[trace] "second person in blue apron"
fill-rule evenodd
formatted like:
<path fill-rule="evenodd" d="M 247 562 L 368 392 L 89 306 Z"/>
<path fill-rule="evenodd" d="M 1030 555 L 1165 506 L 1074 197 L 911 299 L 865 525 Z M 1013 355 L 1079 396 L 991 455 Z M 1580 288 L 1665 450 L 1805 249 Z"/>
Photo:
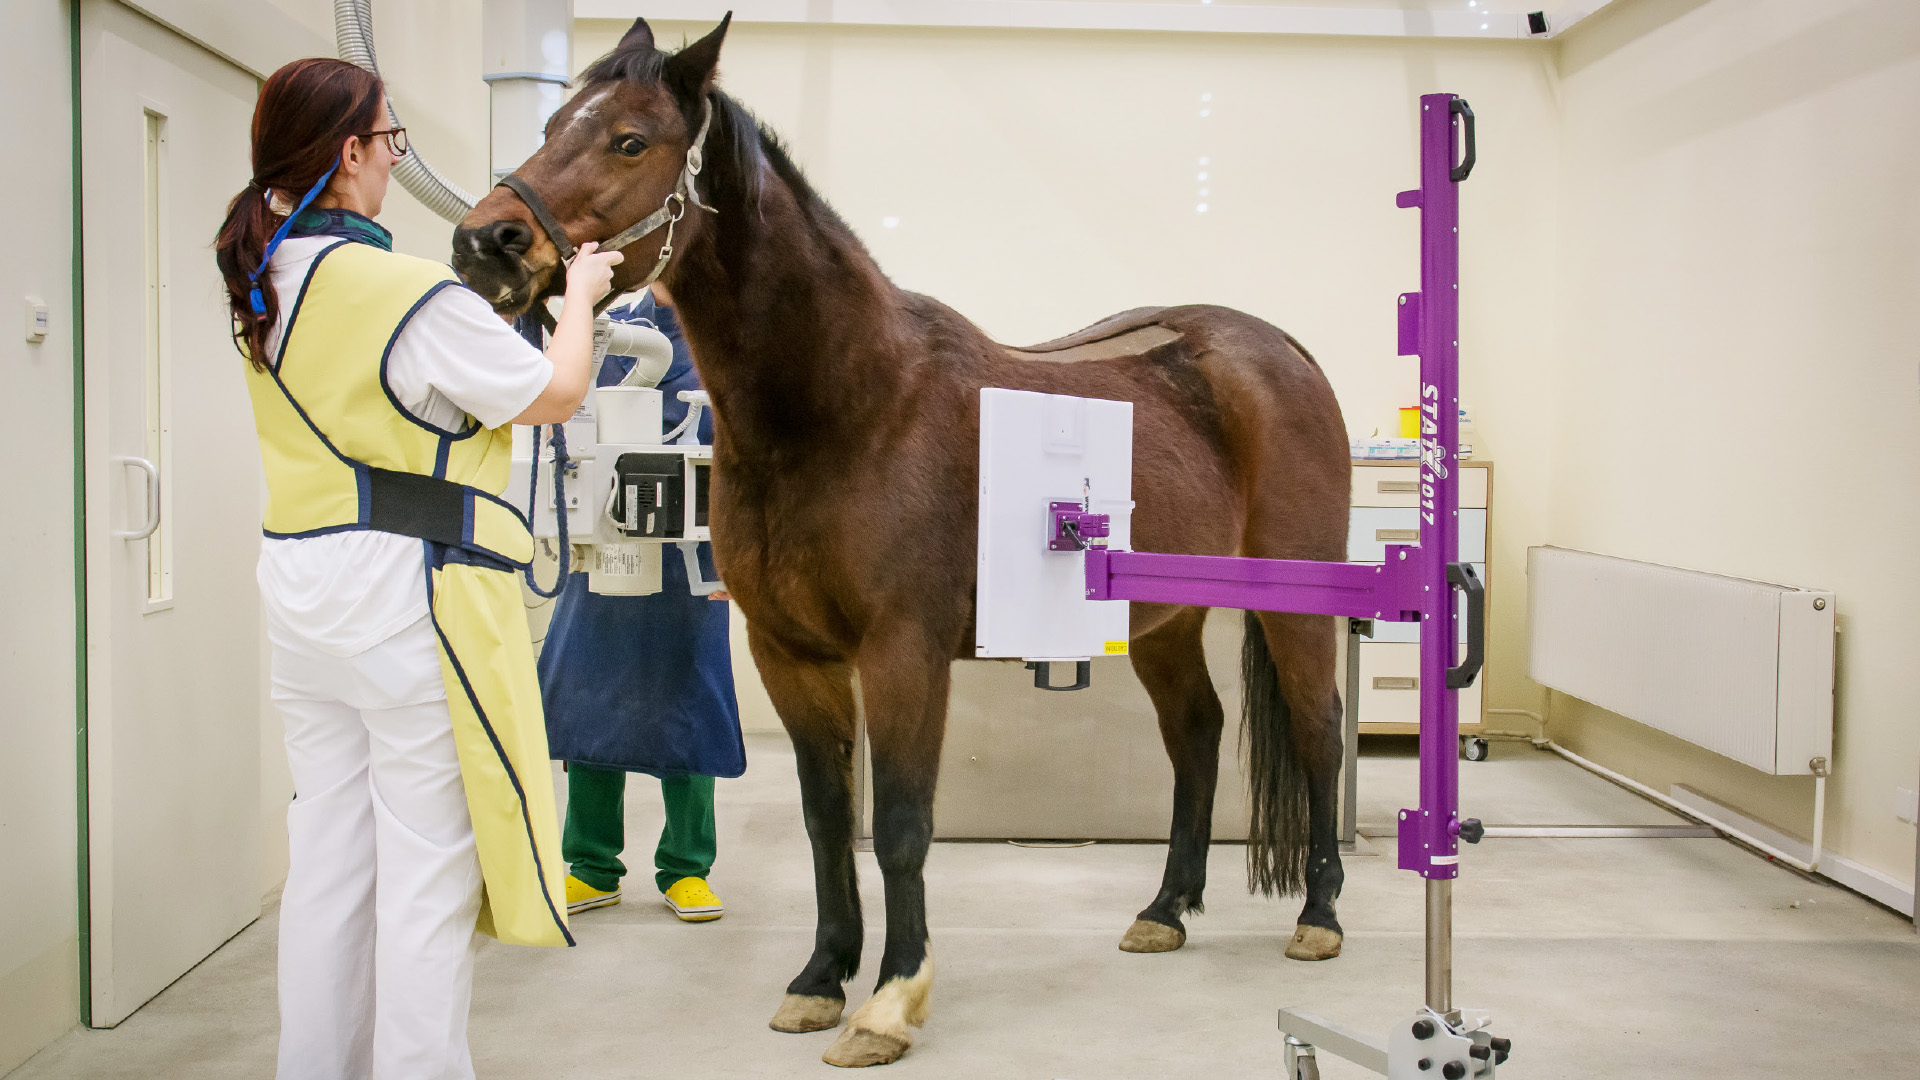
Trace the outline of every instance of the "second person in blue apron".
<path fill-rule="evenodd" d="M 664 551 L 661 592 L 645 596 L 609 596 L 589 592 L 586 572 L 570 574 L 545 638 L 538 664 L 552 757 L 568 762 L 568 799 L 561 855 L 571 865 L 566 891 L 570 913 L 619 903 L 625 843 L 624 798 L 629 771 L 659 777 L 667 820 L 654 854 L 656 884 L 669 907 L 685 922 L 719 919 L 724 906 L 706 882 L 717 854 L 713 779 L 739 776 L 746 768 L 729 646 L 729 606 L 723 593 L 693 595 L 680 551 Z M 673 343 L 674 359 L 660 383 L 665 428 L 679 426 L 689 409 L 678 393 L 701 388 L 671 303 L 650 296 L 610 314 L 617 321 L 651 323 Z M 597 383 L 612 386 L 627 374 L 633 358 L 608 356 Z M 701 578 L 715 578 L 709 544 L 698 547 Z M 698 441 L 712 443 L 711 411 L 702 416 Z"/>

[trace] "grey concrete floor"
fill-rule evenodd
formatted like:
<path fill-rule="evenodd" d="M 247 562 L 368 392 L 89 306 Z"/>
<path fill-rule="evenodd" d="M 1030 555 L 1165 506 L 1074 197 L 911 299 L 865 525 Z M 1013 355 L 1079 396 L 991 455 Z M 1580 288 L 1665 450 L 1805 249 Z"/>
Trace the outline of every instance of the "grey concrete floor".
<path fill-rule="evenodd" d="M 1907 919 L 1714 839 L 1491 839 L 1467 851 L 1456 895 L 1456 1000 L 1491 1010 L 1516 1050 L 1505 1077 L 1908 1078 L 1920 1067 L 1920 943 Z M 1206 914 L 1189 920 L 1190 942 L 1176 954 L 1127 955 L 1114 945 L 1157 886 L 1165 848 L 1141 843 L 1048 850 L 969 842 L 935 845 L 926 874 L 937 975 L 933 1015 L 910 1054 L 882 1074 L 907 1078 L 1232 1078 L 1281 1076 L 1275 1007 L 1298 1003 L 1353 1025 L 1383 1032 L 1418 1005 L 1422 974 L 1421 885 L 1386 856 L 1350 858 L 1340 911 L 1348 933 L 1342 957 L 1314 965 L 1282 959 L 1296 906 L 1247 896 L 1239 846 L 1215 849 Z M 577 918 L 578 949 L 481 948 L 470 1040 L 481 1080 L 562 1077 L 774 1078 L 836 1075 L 817 1059 L 834 1034 L 781 1035 L 765 1025 L 812 942 L 811 877 L 790 753 L 782 736 L 750 736 L 748 776 L 719 784 L 720 861 L 711 880 L 729 906 L 721 922 L 682 925 L 655 899 L 646 865 L 661 817 L 650 779 L 634 778 L 628 804 L 635 872 L 627 902 Z M 11 1080 L 262 1080 L 272 1075 L 275 1037 L 273 910 L 115 1030 L 71 1032 L 7 1078 Z M 1496 743 L 1491 761 L 1461 764 L 1465 812 L 1493 824 L 1674 824 L 1677 818 L 1525 743 Z M 1361 769 L 1361 822 L 1386 824 L 1415 797 L 1411 741 L 1371 744 Z M 852 1004 L 864 999 L 881 946 L 879 876 L 870 854 L 860 856 L 869 925 L 866 972 L 848 987 Z M 1328 1058 L 1328 1080 L 1368 1075 Z"/>

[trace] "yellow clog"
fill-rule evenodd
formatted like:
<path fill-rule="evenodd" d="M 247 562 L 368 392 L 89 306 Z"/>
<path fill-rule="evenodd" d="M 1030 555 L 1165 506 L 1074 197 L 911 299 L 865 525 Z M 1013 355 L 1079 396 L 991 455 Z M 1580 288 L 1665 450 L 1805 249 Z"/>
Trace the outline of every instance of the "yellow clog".
<path fill-rule="evenodd" d="M 666 890 L 664 897 L 665 903 L 682 921 L 693 922 L 718 920 L 723 914 L 723 903 L 702 878 L 687 877 L 679 880 Z"/>
<path fill-rule="evenodd" d="M 610 891 L 599 890 L 570 875 L 566 880 L 566 899 L 569 916 L 597 908 L 620 904 L 622 892 L 617 888 Z"/>

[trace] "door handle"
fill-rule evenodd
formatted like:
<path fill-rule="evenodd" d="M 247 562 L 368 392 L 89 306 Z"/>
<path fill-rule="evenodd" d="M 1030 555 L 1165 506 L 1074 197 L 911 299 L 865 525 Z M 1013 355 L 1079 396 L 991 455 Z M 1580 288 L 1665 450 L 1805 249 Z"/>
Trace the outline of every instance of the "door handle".
<path fill-rule="evenodd" d="M 138 468 L 146 475 L 146 511 L 145 520 L 141 528 L 130 530 L 113 530 L 113 538 L 130 541 L 147 539 L 156 531 L 160 523 L 161 507 L 160 475 L 153 463 L 142 457 L 128 455 L 110 458 L 113 464 Z"/>

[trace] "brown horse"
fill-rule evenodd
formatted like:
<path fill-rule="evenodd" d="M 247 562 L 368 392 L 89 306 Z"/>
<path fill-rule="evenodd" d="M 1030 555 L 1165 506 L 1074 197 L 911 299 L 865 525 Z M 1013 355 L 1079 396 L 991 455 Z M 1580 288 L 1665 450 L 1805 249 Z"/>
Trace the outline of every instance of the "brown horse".
<path fill-rule="evenodd" d="M 726 24 L 672 56 L 658 51 L 646 22 L 637 20 L 615 49 L 582 73 L 578 93 L 551 118 L 544 145 L 517 173 L 571 243 L 612 237 L 673 200 L 697 134 L 706 128 L 691 199 L 663 257 L 664 227 L 630 243 L 615 288 L 632 288 L 661 262 L 717 418 L 711 522 L 718 567 L 748 622 L 752 655 L 795 749 L 815 867 L 818 920 L 814 950 L 771 1022 L 778 1031 L 815 1031 L 838 1025 L 863 942 L 853 846 L 854 678 L 860 682 L 872 755 L 874 847 L 885 881 L 886 943 L 876 988 L 824 1057 L 847 1066 L 895 1061 L 926 1017 L 933 970 L 922 886 L 953 661 L 973 654 L 979 390 L 1000 387 L 1134 402 L 1134 547 L 1146 551 L 1321 560 L 1344 559 L 1350 468 L 1342 418 L 1327 379 L 1301 346 L 1278 328 L 1232 309 L 1198 306 L 1132 310 L 1055 342 L 1019 350 L 999 345 L 950 307 L 892 285 L 851 230 L 810 187 L 771 135 L 713 84 Z M 1330 617 L 1264 613 L 1246 618 L 1244 740 L 1253 777 L 1249 887 L 1307 895 L 1287 956 L 1318 960 L 1338 955 L 1341 939 L 1334 906 L 1343 878 L 1335 832 L 1340 705 L 1334 682 L 1335 624 Z M 1161 889 L 1120 941 L 1127 952 L 1172 951 L 1186 941 L 1182 915 L 1201 910 L 1223 714 L 1201 652 L 1204 608 L 1133 604 L 1131 663 L 1153 702 L 1176 779 L 1169 854 Z M 497 187 L 456 231 L 454 267 L 501 311 L 518 313 L 562 288 L 559 249 L 522 196 Z"/>

